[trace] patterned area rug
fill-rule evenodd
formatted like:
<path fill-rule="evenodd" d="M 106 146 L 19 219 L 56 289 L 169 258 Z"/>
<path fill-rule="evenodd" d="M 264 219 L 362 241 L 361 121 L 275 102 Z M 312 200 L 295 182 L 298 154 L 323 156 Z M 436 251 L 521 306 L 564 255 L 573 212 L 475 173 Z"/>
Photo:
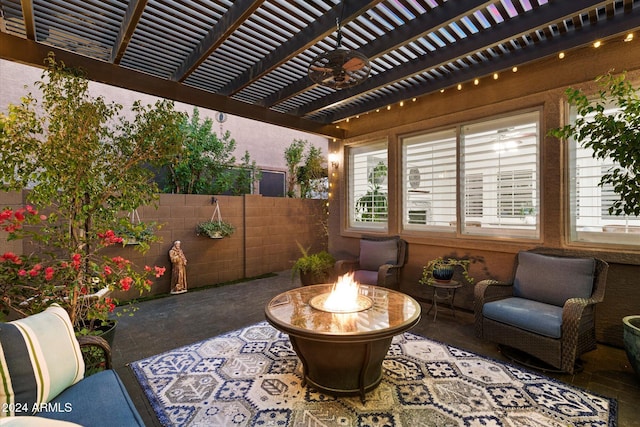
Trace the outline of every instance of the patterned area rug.
<path fill-rule="evenodd" d="M 409 333 L 396 336 L 383 363 L 383 380 L 377 388 L 367 394 L 365 405 L 358 396 L 337 398 L 301 386 L 301 364 L 290 344 L 288 337 L 265 322 L 135 362 L 131 366 L 162 424 L 168 426 L 403 426 L 407 427 L 424 426 L 616 426 L 616 400 L 593 394 L 521 368 L 493 360 Z"/>

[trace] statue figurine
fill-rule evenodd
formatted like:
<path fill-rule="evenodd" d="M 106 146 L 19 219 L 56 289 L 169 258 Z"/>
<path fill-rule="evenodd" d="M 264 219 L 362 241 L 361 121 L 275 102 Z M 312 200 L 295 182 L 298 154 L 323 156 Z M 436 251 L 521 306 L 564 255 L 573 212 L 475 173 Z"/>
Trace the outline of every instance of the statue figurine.
<path fill-rule="evenodd" d="M 187 281 L 186 270 L 187 260 L 181 248 L 181 241 L 176 240 L 169 252 L 169 257 L 172 264 L 171 290 L 170 294 L 178 294 L 187 292 Z"/>

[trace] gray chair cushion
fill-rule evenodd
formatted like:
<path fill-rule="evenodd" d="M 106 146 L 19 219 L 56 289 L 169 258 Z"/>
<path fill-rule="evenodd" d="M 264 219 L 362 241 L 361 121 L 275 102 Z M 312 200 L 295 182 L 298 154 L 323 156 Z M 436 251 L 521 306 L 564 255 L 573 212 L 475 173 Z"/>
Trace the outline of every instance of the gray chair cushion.
<path fill-rule="evenodd" d="M 541 335 L 557 339 L 561 338 L 562 324 L 562 307 L 526 299 L 512 297 L 483 304 L 483 313 L 484 317 Z"/>
<path fill-rule="evenodd" d="M 357 283 L 362 284 L 373 285 L 377 285 L 378 271 L 362 270 L 356 270 L 354 273 L 354 279 Z"/>
<path fill-rule="evenodd" d="M 144 423 L 118 375 L 112 370 L 104 370 L 88 377 L 58 395 L 53 401 L 51 402 L 64 410 L 51 412 L 41 411 L 38 416 L 46 418 L 68 421 L 89 427 L 111 427 L 115 426 L 144 427 Z"/>
<path fill-rule="evenodd" d="M 591 258 L 556 257 L 529 252 L 519 252 L 518 265 L 514 281 L 514 296 L 537 301 L 562 307 L 568 298 L 589 298 L 592 294 L 595 266 L 595 260 Z"/>
<path fill-rule="evenodd" d="M 398 251 L 397 240 L 380 240 L 380 241 L 361 239 L 360 242 L 360 252 L 359 259 L 360 269 L 366 270 L 377 271 L 381 265 L 388 264 L 397 265 Z"/>

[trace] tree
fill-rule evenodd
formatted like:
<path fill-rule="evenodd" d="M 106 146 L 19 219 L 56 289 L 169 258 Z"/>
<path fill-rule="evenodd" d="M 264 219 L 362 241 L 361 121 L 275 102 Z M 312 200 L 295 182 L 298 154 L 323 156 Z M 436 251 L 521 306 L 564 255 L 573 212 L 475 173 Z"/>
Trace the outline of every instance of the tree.
<path fill-rule="evenodd" d="M 174 110 L 172 102 L 159 101 L 153 106 L 144 106 L 137 102 L 131 107 L 136 116 L 131 122 L 119 116 L 122 106 L 116 103 L 107 103 L 102 97 L 92 98 L 88 92 L 88 81 L 83 71 L 68 68 L 51 54 L 46 59 L 47 67 L 36 87 L 41 91 L 41 103 L 30 93 L 22 98 L 21 105 L 9 105 L 8 115 L 0 115 L 0 177 L 5 191 L 19 191 L 28 187 L 27 200 L 32 206 L 14 211 L 5 210 L 1 218 L 4 230 L 10 232 L 10 238 L 29 237 L 45 251 L 49 264 L 36 263 L 31 272 L 35 275 L 46 269 L 48 281 L 58 273 L 65 275 L 62 281 L 48 288 L 50 302 L 58 302 L 67 309 L 75 325 L 88 313 L 82 303 L 82 295 L 93 292 L 97 287 L 133 286 L 148 290 L 149 284 L 143 274 L 134 276 L 127 261 L 108 259 L 101 250 L 106 246 L 123 240 L 112 232 L 123 212 L 130 212 L 142 205 L 152 204 L 157 198 L 158 189 L 149 165 L 161 165 L 179 153 L 181 145 L 180 123 L 182 115 Z M 35 222 L 42 218 L 35 233 L 22 226 L 26 219 Z M 116 274 L 116 270 L 126 272 L 128 279 L 122 283 Z M 38 209 L 45 212 L 46 216 L 35 215 Z"/>
<path fill-rule="evenodd" d="M 305 146 L 309 143 L 305 140 L 295 139 L 289 147 L 285 148 L 284 155 L 288 170 L 287 181 L 287 192 L 286 190 L 287 197 L 296 197 L 296 185 L 298 177 L 300 164 L 302 162 Z"/>
<path fill-rule="evenodd" d="M 570 104 L 576 106 L 578 117 L 573 124 L 551 130 L 548 134 L 560 138 L 572 138 L 578 143 L 593 150 L 594 157 L 601 159 L 610 158 L 617 164 L 601 177 L 600 186 L 610 185 L 619 197 L 609 209 L 609 213 L 615 215 L 622 214 L 640 216 L 640 99 L 637 91 L 626 79 L 625 72 L 617 77 L 609 73 L 595 79 L 600 88 L 597 97 L 590 98 L 583 91 L 572 88 L 567 89 L 566 94 Z M 608 110 L 614 105 L 620 109 L 612 114 Z"/>
<path fill-rule="evenodd" d="M 192 116 L 183 119 L 180 126 L 183 136 L 183 148 L 179 156 L 175 157 L 169 164 L 169 185 L 165 188 L 166 192 L 190 194 L 216 194 L 220 190 L 214 190 L 214 177 L 218 188 L 228 185 L 226 174 L 235 165 L 235 158 L 233 154 L 237 143 L 230 137 L 230 133 L 226 132 L 220 140 L 213 129 L 213 122 L 209 117 L 201 121 L 198 108 L 194 108 Z"/>
<path fill-rule="evenodd" d="M 213 122 L 210 118 L 200 119 L 199 110 L 195 107 L 191 117 L 185 117 L 181 124 L 181 128 L 183 135 L 183 151 L 168 164 L 169 180 L 163 191 L 171 193 L 198 194 L 242 194 L 251 193 L 252 184 L 253 180 L 258 179 L 258 169 L 246 150 L 242 160 L 242 166 L 236 166 L 236 159 L 233 154 L 237 144 L 228 131 L 220 138 L 213 129 Z"/>
<path fill-rule="evenodd" d="M 311 198 L 320 194 L 324 194 L 327 190 L 327 170 L 322 153 L 320 148 L 310 145 L 305 157 L 305 164 L 299 168 L 298 179 L 300 186 L 300 197 L 305 198 Z"/>
<path fill-rule="evenodd" d="M 288 167 L 287 192 L 287 197 L 296 197 L 299 189 L 299 197 L 304 198 L 310 198 L 327 192 L 327 170 L 322 153 L 321 149 L 310 144 L 305 140 L 295 140 L 292 144 L 285 149 L 285 159 Z"/>

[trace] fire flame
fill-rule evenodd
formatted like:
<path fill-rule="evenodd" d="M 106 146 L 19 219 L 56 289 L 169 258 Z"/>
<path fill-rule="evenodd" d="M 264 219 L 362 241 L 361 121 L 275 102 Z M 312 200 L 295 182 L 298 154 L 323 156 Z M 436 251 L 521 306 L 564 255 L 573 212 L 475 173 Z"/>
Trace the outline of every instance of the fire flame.
<path fill-rule="evenodd" d="M 353 310 L 357 310 L 358 304 L 359 284 L 354 279 L 354 273 L 348 273 L 339 277 L 337 281 L 333 286 L 332 290 L 325 302 L 324 307 L 327 311 L 346 312 Z"/>

